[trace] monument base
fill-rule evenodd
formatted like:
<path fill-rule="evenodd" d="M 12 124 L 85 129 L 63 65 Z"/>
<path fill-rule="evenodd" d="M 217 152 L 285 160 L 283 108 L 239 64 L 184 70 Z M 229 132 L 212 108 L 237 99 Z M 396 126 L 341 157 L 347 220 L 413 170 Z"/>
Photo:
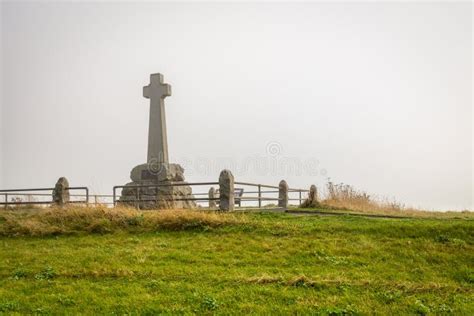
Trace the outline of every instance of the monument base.
<path fill-rule="evenodd" d="M 178 164 L 147 164 L 139 165 L 133 168 L 130 175 L 132 182 L 126 184 L 122 191 L 121 197 L 118 203 L 138 207 L 141 209 L 163 209 L 186 208 L 193 208 L 197 207 L 195 201 L 184 199 L 194 198 L 191 187 L 184 182 L 184 169 Z M 157 187 L 136 187 L 141 185 L 157 185 Z"/>

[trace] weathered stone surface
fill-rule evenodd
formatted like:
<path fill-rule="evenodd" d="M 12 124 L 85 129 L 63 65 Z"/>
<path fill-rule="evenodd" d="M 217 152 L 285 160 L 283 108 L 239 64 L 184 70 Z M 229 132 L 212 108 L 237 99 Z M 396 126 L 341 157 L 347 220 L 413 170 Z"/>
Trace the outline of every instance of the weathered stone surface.
<path fill-rule="evenodd" d="M 147 166 L 147 164 L 136 166 L 132 172 L 132 182 L 128 183 L 123 189 L 119 203 L 125 204 L 137 207 L 141 209 L 155 209 L 178 208 L 193 208 L 197 207 L 195 201 L 182 199 L 190 199 L 194 198 L 191 187 L 184 181 L 183 168 L 176 164 L 170 164 L 161 169 L 156 178 L 151 179 L 135 176 L 134 175 L 140 175 L 142 170 L 149 171 L 148 169 L 142 166 Z M 151 185 L 151 187 L 136 187 L 140 185 Z M 180 179 L 180 181 L 174 181 Z"/>
<path fill-rule="evenodd" d="M 150 100 L 150 109 L 147 163 L 139 165 L 132 169 L 130 176 L 132 182 L 127 184 L 123 189 L 119 203 L 133 205 L 142 209 L 181 208 L 192 208 L 197 207 L 195 201 L 191 200 L 182 201 L 182 199 L 193 199 L 191 187 L 184 182 L 184 170 L 179 164 L 170 164 L 168 160 L 168 150 L 164 99 L 171 95 L 171 86 L 163 82 L 163 77 L 160 73 L 150 74 L 150 84 L 143 88 L 143 96 Z M 154 187 L 137 188 L 141 185 L 153 185 Z"/>
<path fill-rule="evenodd" d="M 61 206 L 69 202 L 70 200 L 70 194 L 68 189 L 66 188 L 69 188 L 69 184 L 68 180 L 64 177 L 60 177 L 62 178 L 59 178 L 56 184 L 52 194 L 54 203 Z"/>
<path fill-rule="evenodd" d="M 311 185 L 308 197 L 302 204 L 301 206 L 304 207 L 318 207 L 319 205 L 318 199 L 317 188 L 315 185 Z"/>
<path fill-rule="evenodd" d="M 312 202 L 317 202 L 317 189 L 315 185 L 311 185 L 309 195 L 308 200 Z"/>
<path fill-rule="evenodd" d="M 147 162 L 168 163 L 168 151 L 167 136 L 165 112 L 164 101 L 166 97 L 171 96 L 171 87 L 169 84 L 163 83 L 163 75 L 159 73 L 150 74 L 150 85 L 143 87 L 143 97 L 150 99 L 149 137 L 148 138 L 148 157 Z"/>
<path fill-rule="evenodd" d="M 219 209 L 223 211 L 234 211 L 234 177 L 230 170 L 224 170 L 220 172 L 219 181 L 219 192 L 220 196 L 219 205 Z"/>
<path fill-rule="evenodd" d="M 195 201 L 190 200 L 183 200 L 181 199 L 194 198 L 191 188 L 183 183 L 178 183 L 183 185 L 176 185 L 176 183 L 166 182 L 156 183 L 149 181 L 139 183 L 135 182 L 128 183 L 122 191 L 122 195 L 120 199 L 120 203 L 126 204 L 137 207 L 141 209 L 169 209 L 192 208 L 196 207 Z M 158 185 L 151 187 L 137 187 L 137 185 Z"/>
<path fill-rule="evenodd" d="M 172 181 L 179 182 L 185 180 L 184 175 L 184 170 L 179 164 L 157 163 L 145 163 L 137 166 L 133 168 L 130 174 L 131 181 L 141 182 L 139 181 L 155 181 L 159 182 L 164 181 Z"/>
<path fill-rule="evenodd" d="M 279 184 L 279 199 L 278 206 L 280 207 L 287 208 L 288 206 L 288 190 L 289 188 L 287 183 L 285 180 L 281 180 Z"/>
<path fill-rule="evenodd" d="M 216 208 L 217 204 L 216 206 L 216 201 L 212 199 L 216 198 L 215 197 L 215 191 L 214 187 L 211 187 L 209 190 L 208 194 L 209 200 L 209 208 Z"/>

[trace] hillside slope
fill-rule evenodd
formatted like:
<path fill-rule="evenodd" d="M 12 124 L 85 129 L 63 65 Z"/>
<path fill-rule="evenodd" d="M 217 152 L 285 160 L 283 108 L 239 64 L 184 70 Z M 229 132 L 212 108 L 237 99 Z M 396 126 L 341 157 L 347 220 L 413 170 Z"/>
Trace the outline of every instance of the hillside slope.
<path fill-rule="evenodd" d="M 473 295 L 474 275 L 474 224 L 473 220 L 407 219 L 379 219 L 344 216 L 339 217 L 297 216 L 281 214 L 251 214 L 233 215 L 209 214 L 213 219 L 176 215 L 152 222 L 146 214 L 135 222 L 122 218 L 122 227 L 116 228 L 111 215 L 105 215 L 96 225 L 99 229 L 54 230 L 43 236 L 32 236 L 25 231 L 19 233 L 11 218 L 0 217 L 0 275 L 0 313 L 135 314 L 203 314 L 292 314 L 297 313 L 331 315 L 368 314 L 440 314 L 449 313 L 474 315 Z M 55 224 L 59 227 L 72 226 L 64 219 Z M 7 236 L 7 232 L 16 232 L 17 237 Z M 181 224 L 173 225 L 177 217 Z M 214 226 L 213 220 L 221 221 Z"/>

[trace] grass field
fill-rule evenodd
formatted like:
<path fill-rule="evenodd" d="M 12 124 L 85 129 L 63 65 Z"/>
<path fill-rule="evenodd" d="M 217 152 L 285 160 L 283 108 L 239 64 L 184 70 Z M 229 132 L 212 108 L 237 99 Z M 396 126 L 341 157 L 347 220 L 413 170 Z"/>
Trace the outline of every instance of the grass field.
<path fill-rule="evenodd" d="M 380 314 L 412 315 L 441 314 L 474 315 L 474 220 L 468 219 L 383 219 L 348 216 L 298 216 L 282 214 L 239 214 L 233 215 L 197 212 L 170 212 L 158 215 L 127 210 L 117 214 L 107 210 L 55 210 L 39 215 L 26 212 L 16 215 L 12 212 L 0 214 L 0 314 L 187 314 L 308 314 L 335 315 Z"/>

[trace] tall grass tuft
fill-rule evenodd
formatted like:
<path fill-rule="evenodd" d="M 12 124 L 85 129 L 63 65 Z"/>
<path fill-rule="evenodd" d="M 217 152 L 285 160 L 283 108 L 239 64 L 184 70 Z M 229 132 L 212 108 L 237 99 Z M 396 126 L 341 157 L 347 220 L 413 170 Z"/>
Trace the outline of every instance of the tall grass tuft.
<path fill-rule="evenodd" d="M 323 208 L 338 210 L 346 210 L 369 214 L 406 216 L 419 217 L 433 217 L 434 213 L 439 217 L 441 215 L 446 215 L 447 217 L 451 217 L 457 214 L 460 215 L 470 214 L 463 212 L 435 212 L 417 209 L 412 207 L 408 207 L 402 203 L 394 200 L 390 200 L 386 198 L 375 198 L 364 191 L 355 189 L 353 186 L 342 183 L 338 184 L 328 181 L 326 185 L 326 195 L 321 202 Z"/>
<path fill-rule="evenodd" d="M 184 210 L 139 211 L 131 208 L 119 207 L 111 209 L 103 206 L 91 207 L 72 206 L 64 209 L 54 208 L 19 212 L 15 211 L 0 212 L 0 235 L 7 236 L 43 236 L 61 234 L 71 234 L 83 232 L 88 233 L 106 233 L 118 231 L 130 231 L 143 232 L 159 230 L 206 230 L 224 226 L 245 224 L 244 216 L 237 214 L 226 214 L 208 211 Z"/>

